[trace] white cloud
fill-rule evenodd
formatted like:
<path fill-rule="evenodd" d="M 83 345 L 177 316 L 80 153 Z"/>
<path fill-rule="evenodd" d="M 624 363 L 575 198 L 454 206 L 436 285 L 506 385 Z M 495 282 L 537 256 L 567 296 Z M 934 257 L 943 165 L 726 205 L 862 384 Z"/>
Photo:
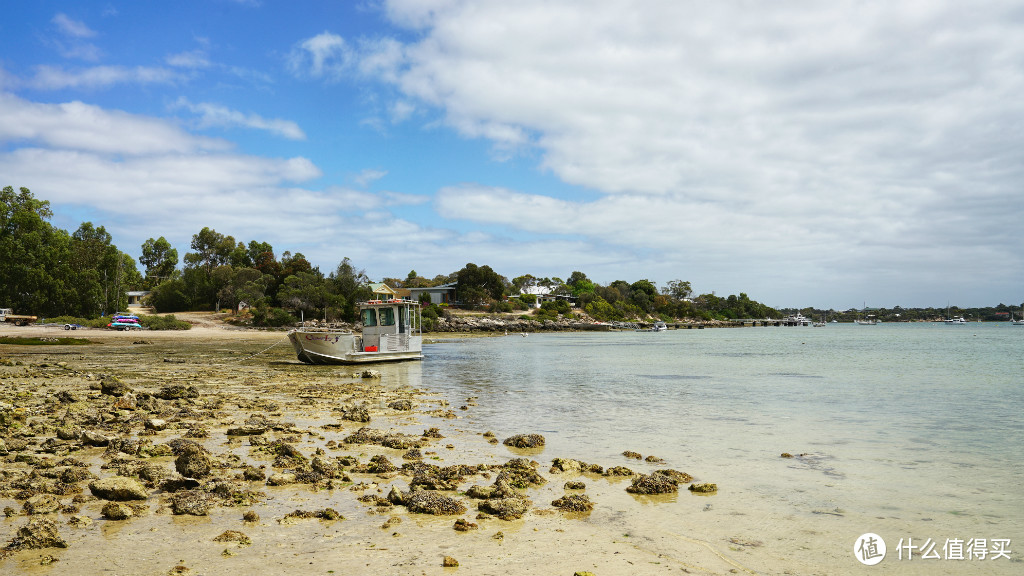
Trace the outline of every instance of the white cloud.
<path fill-rule="evenodd" d="M 413 254 L 443 253 L 442 245 L 454 235 L 447 231 L 429 229 L 389 214 L 389 207 L 423 204 L 425 197 L 391 192 L 374 193 L 338 187 L 315 191 L 301 186 L 322 177 L 322 171 L 306 157 L 276 158 L 235 153 L 226 141 L 196 136 L 165 120 L 108 110 L 79 102 L 43 104 L 0 93 L 0 171 L 12 186 L 28 186 L 38 198 L 52 202 L 55 224 L 72 231 L 80 223 L 72 216 L 79 207 L 113 233 L 121 249 L 135 254 L 145 238 L 165 236 L 183 253 L 188 250 L 191 235 L 208 226 L 242 240 L 268 241 L 282 251 L 303 252 L 310 260 L 331 267 L 346 255 L 381 269 L 385 266 L 407 267 Z M 369 180 L 384 173 L 367 170 L 363 175 Z"/>
<path fill-rule="evenodd" d="M 416 110 L 415 106 L 411 103 L 406 101 L 397 101 L 392 104 L 390 108 L 390 116 L 393 124 L 398 124 L 410 118 Z"/>
<path fill-rule="evenodd" d="M 306 140 L 306 135 L 295 122 L 281 119 L 267 119 L 255 114 L 246 114 L 223 106 L 210 103 L 192 103 L 183 97 L 175 103 L 175 108 L 184 108 L 200 116 L 199 121 L 200 126 L 205 127 L 217 126 L 222 127 L 228 127 L 237 126 L 266 131 L 293 140 Z"/>
<path fill-rule="evenodd" d="M 971 266 L 977 274 L 1022 259 L 1016 254 L 1024 238 L 1011 221 L 1020 219 L 1019 184 L 1024 178 L 1024 167 L 1013 151 L 1024 148 L 1024 132 L 1012 129 L 1024 115 L 1024 15 L 1015 1 L 988 2 L 984 10 L 953 1 L 893 3 L 846 0 L 816 5 L 784 1 L 756 7 L 729 2 L 647 1 L 642 7 L 621 1 L 555 2 L 544 0 L 506 2 L 389 0 L 386 14 L 417 38 L 366 68 L 400 91 L 399 99 L 440 109 L 448 125 L 467 137 L 487 139 L 503 150 L 534 148 L 540 153 L 540 167 L 566 182 L 607 196 L 586 202 L 547 198 L 542 190 L 525 193 L 476 187 L 446 189 L 438 198 L 438 211 L 446 216 L 536 233 L 579 235 L 629 248 L 639 255 L 661 243 L 766 270 L 802 269 L 804 274 L 837 277 L 844 268 L 927 277 L 945 260 Z"/>
<path fill-rule="evenodd" d="M 26 83 L 31 87 L 42 90 L 83 89 L 93 89 L 104 88 L 119 84 L 173 84 L 182 78 L 176 73 L 168 69 L 140 66 L 135 67 L 113 66 L 99 66 L 72 71 L 52 66 L 40 66 L 36 68 L 35 75 Z"/>
<path fill-rule="evenodd" d="M 294 47 L 288 56 L 288 67 L 296 75 L 335 80 L 341 77 L 352 65 L 354 61 L 354 52 L 342 37 L 328 32 L 325 32 L 305 40 Z"/>
<path fill-rule="evenodd" d="M 95 32 L 82 22 L 74 20 L 62 13 L 57 13 L 52 20 L 52 21 L 63 34 L 77 38 L 90 38 L 96 36 Z"/>
<path fill-rule="evenodd" d="M 205 69 L 210 67 L 211 63 L 205 50 L 199 49 L 169 55 L 165 60 L 169 66 L 191 69 Z"/>
<path fill-rule="evenodd" d="M 106 154 L 133 156 L 165 153 L 174 154 L 224 150 L 231 146 L 224 141 L 194 136 L 167 122 L 148 117 L 107 110 L 77 101 L 60 104 L 47 104 L 30 102 L 9 94 L 0 93 L 0 141 L 33 143 L 57 148 L 78 150 Z"/>
<path fill-rule="evenodd" d="M 919 158 L 966 134 L 983 140 L 991 135 L 976 125 L 1024 110 L 1012 95 L 1024 78 L 1016 63 L 1024 52 L 1024 41 L 1008 41 L 1024 29 L 1004 3 L 985 13 L 958 3 L 903 4 L 842 2 L 811 8 L 802 3 L 777 3 L 763 10 L 745 10 L 728 3 L 711 6 L 675 0 L 645 3 L 644 10 L 623 2 L 556 3 L 529 0 L 515 3 L 441 2 L 388 2 L 389 15 L 402 23 L 418 26 L 425 38 L 404 48 L 406 56 L 382 77 L 398 76 L 405 94 L 442 107 L 454 127 L 466 135 L 519 145 L 535 132 L 545 165 L 565 181 L 608 192 L 677 193 L 716 184 L 737 193 L 763 186 L 765 176 L 778 175 L 780 160 L 792 179 L 819 172 L 819 161 L 840 162 L 841 175 L 857 181 L 890 177 L 893 152 L 911 150 Z"/>
<path fill-rule="evenodd" d="M 357 174 L 353 179 L 356 184 L 361 187 L 365 187 L 387 175 L 387 171 L 370 169 L 366 169 Z"/>
<path fill-rule="evenodd" d="M 85 40 L 96 36 L 95 32 L 82 22 L 74 20 L 62 13 L 58 13 L 51 21 L 57 28 L 60 37 L 53 37 L 46 39 L 46 43 L 52 46 L 65 58 L 72 58 L 90 61 L 97 61 L 102 53 L 97 46 Z"/>

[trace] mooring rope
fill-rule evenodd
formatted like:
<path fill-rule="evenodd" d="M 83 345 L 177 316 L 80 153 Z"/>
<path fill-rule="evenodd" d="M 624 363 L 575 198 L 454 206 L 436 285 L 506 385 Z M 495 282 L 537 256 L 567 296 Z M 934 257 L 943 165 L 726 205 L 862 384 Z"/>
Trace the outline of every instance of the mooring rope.
<path fill-rule="evenodd" d="M 725 562 L 733 566 L 735 570 L 740 570 L 752 575 L 758 574 L 754 571 L 749 569 L 735 561 L 727 557 L 717 550 L 713 545 L 708 542 L 688 537 L 674 532 L 668 531 L 667 533 L 678 538 L 694 544 L 701 545 L 717 556 Z"/>
<path fill-rule="evenodd" d="M 249 356 L 233 360 L 240 361 L 238 362 L 247 360 L 264 353 L 285 341 L 287 341 L 287 336 L 285 338 L 276 342 L 267 348 Z"/>

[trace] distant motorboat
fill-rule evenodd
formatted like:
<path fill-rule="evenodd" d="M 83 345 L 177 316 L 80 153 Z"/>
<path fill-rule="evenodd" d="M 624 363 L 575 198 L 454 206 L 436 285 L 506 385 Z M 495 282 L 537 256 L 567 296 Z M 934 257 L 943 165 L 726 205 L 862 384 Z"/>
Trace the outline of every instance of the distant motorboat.
<path fill-rule="evenodd" d="M 1013 317 L 1013 313 L 1011 311 L 1010 314 L 1010 322 L 1011 326 L 1024 326 L 1024 311 L 1022 311 L 1022 319 L 1016 321 Z"/>
<path fill-rule="evenodd" d="M 641 332 L 659 332 L 668 330 L 667 324 L 662 321 L 657 321 L 649 328 L 637 329 L 634 331 Z"/>
<path fill-rule="evenodd" d="M 798 312 L 798 313 L 784 317 L 782 320 L 782 324 L 786 326 L 812 326 L 812 321 Z"/>

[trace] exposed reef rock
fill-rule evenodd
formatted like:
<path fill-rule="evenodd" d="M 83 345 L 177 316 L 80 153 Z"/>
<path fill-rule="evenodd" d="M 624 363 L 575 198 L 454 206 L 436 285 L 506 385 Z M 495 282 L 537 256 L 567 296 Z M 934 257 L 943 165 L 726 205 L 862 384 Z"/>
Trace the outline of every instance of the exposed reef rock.
<path fill-rule="evenodd" d="M 632 483 L 625 491 L 636 494 L 661 494 L 678 492 L 678 482 L 669 476 L 662 474 L 653 474 L 649 475 L 640 475 L 633 478 Z"/>

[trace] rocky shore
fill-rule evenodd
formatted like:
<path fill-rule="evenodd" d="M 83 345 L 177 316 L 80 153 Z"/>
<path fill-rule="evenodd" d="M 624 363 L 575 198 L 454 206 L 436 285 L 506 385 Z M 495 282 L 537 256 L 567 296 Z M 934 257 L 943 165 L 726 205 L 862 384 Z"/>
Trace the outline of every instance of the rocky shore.
<path fill-rule="evenodd" d="M 529 333 L 552 332 L 631 330 L 653 326 L 654 320 L 630 322 L 607 323 L 594 321 L 584 317 L 537 320 L 510 316 L 471 314 L 462 314 L 438 318 L 429 333 L 445 334 L 494 333 Z M 720 321 L 689 320 L 669 324 L 670 329 L 695 329 L 743 326 L 739 323 Z M 360 331 L 360 326 L 342 323 L 323 323 L 310 320 L 305 326 Z"/>
<path fill-rule="evenodd" d="M 700 545 L 679 543 L 667 554 L 617 540 L 614 530 L 588 521 L 594 509 L 654 504 L 676 498 L 681 487 L 712 495 L 718 487 L 627 449 L 616 462 L 591 463 L 543 453 L 544 436 L 531 431 L 469 433 L 459 428 L 460 415 L 474 408 L 472 397 L 456 409 L 446 400 L 403 383 L 401 369 L 356 370 L 302 365 L 268 333 L 217 331 L 190 335 L 108 335 L 76 345 L 0 346 L 0 494 L 3 571 L 30 573 L 56 564 L 59 573 L 210 574 L 318 569 L 314 573 L 445 573 L 458 565 L 476 575 L 544 567 L 546 573 L 630 574 L 637 563 L 658 564 L 647 573 L 677 573 L 681 565 L 727 570 L 729 565 Z M 486 329 L 484 319 L 455 323 L 459 332 Z M 493 330 L 525 331 L 507 323 Z M 254 359 L 251 354 L 269 345 L 274 348 Z"/>

